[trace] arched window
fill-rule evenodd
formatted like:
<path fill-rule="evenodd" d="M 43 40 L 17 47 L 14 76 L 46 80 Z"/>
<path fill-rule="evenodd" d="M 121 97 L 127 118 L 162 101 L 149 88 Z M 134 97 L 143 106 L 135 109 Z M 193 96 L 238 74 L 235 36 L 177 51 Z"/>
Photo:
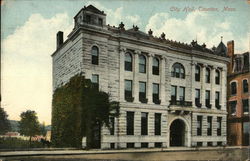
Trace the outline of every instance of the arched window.
<path fill-rule="evenodd" d="M 210 69 L 208 68 L 206 68 L 205 77 L 206 83 L 210 83 Z"/>
<path fill-rule="evenodd" d="M 236 95 L 237 93 L 237 86 L 236 82 L 232 82 L 231 85 L 231 95 Z"/>
<path fill-rule="evenodd" d="M 171 76 L 174 77 L 179 78 L 183 78 L 184 80 L 185 76 L 185 71 L 183 65 L 179 63 L 175 63 L 172 67 Z"/>
<path fill-rule="evenodd" d="M 246 79 L 244 80 L 243 81 L 243 92 L 246 93 L 248 92 L 248 87 L 249 89 L 248 85 L 248 81 Z"/>
<path fill-rule="evenodd" d="M 153 60 L 153 66 L 152 67 L 153 75 L 159 75 L 159 60 L 158 59 L 154 57 Z"/>
<path fill-rule="evenodd" d="M 98 65 L 99 49 L 97 48 L 99 47 L 93 46 L 91 50 L 92 60 L 92 64 Z"/>
<path fill-rule="evenodd" d="M 146 73 L 146 60 L 145 56 L 141 55 L 139 57 L 139 72 L 142 73 Z"/>
<path fill-rule="evenodd" d="M 216 70 L 215 73 L 215 82 L 216 84 L 220 84 L 220 74 L 219 70 Z"/>
<path fill-rule="evenodd" d="M 125 70 L 128 71 L 132 71 L 132 57 L 130 53 L 126 53 L 125 56 Z"/>
<path fill-rule="evenodd" d="M 198 65 L 196 65 L 195 70 L 195 81 L 199 81 L 198 82 L 200 81 L 200 66 Z"/>

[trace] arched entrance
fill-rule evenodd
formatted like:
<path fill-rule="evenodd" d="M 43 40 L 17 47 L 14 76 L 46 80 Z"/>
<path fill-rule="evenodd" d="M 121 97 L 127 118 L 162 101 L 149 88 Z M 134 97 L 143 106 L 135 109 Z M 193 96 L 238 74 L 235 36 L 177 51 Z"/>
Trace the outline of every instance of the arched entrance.
<path fill-rule="evenodd" d="M 171 124 L 170 129 L 170 146 L 185 146 L 185 124 L 182 120 L 178 119 L 174 120 Z"/>

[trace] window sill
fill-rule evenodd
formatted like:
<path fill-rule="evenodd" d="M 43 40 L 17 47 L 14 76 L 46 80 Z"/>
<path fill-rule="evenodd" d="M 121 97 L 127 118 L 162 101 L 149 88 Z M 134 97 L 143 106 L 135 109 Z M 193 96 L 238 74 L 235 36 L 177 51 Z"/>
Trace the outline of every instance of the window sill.
<path fill-rule="evenodd" d="M 128 97 L 130 98 L 125 98 L 125 101 L 129 102 L 133 102 L 134 101 L 134 97 Z"/>

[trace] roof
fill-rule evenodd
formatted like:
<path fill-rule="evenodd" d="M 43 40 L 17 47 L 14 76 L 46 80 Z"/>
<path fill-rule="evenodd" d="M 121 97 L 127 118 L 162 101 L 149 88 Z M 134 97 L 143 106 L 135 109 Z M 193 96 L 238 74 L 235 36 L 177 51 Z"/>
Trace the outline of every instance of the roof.
<path fill-rule="evenodd" d="M 92 5 L 88 5 L 90 6 L 85 7 L 87 6 L 84 6 L 83 10 L 90 11 L 94 13 L 105 15 L 107 15 L 103 12 L 105 11 L 101 11 Z"/>
<path fill-rule="evenodd" d="M 218 45 L 216 49 L 215 54 L 220 55 L 226 56 L 227 54 L 227 48 L 223 42 L 221 41 L 219 45 Z"/>

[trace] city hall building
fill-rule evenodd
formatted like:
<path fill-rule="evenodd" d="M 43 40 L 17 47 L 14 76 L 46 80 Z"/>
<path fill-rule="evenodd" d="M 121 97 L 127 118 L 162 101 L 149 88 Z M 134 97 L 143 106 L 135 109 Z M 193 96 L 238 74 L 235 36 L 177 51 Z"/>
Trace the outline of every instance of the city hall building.
<path fill-rule="evenodd" d="M 93 83 L 97 83 L 100 91 L 101 90 L 111 94 L 111 99 L 120 102 L 120 116 L 117 118 L 112 118 L 113 126 L 112 130 L 102 126 L 100 140 L 100 148 L 104 149 L 113 148 L 142 148 L 183 146 L 187 147 L 196 146 L 220 146 L 226 144 L 226 122 L 227 118 L 226 103 L 227 77 L 227 64 L 229 60 L 226 47 L 221 41 L 217 48 L 208 49 L 205 44 L 199 45 L 196 40 L 188 44 L 168 40 L 163 32 L 160 37 L 154 37 L 152 29 L 145 33 L 140 31 L 138 27 L 134 26 L 130 29 L 125 29 L 125 25 L 122 22 L 118 27 L 106 25 L 106 14 L 93 6 L 90 5 L 81 9 L 74 18 L 74 27 L 72 31 L 68 36 L 66 41 L 63 41 L 63 32 L 59 31 L 57 34 L 57 50 L 52 54 L 53 62 L 53 90 L 68 82 L 70 78 L 79 73 L 83 73 L 86 78 L 91 79 Z"/>

